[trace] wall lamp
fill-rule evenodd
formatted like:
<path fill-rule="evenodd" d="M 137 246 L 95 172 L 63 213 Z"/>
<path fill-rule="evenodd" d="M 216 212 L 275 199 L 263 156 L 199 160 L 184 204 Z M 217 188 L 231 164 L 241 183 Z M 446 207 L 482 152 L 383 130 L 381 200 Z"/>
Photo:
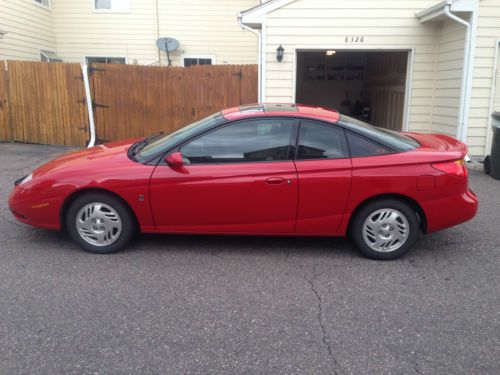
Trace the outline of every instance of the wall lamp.
<path fill-rule="evenodd" d="M 278 48 L 277 49 L 277 55 L 276 57 L 278 62 L 282 62 L 284 54 L 284 49 L 281 44 L 280 44 Z"/>

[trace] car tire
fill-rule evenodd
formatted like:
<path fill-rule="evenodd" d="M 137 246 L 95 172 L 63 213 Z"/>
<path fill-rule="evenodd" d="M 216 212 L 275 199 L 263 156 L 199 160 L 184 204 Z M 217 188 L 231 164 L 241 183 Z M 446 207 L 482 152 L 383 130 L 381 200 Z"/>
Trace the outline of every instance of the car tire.
<path fill-rule="evenodd" d="M 75 199 L 71 204 L 67 212 L 66 219 L 66 227 L 67 231 L 76 244 L 86 251 L 93 253 L 104 254 L 108 254 L 116 252 L 124 248 L 133 238 L 138 229 L 133 215 L 129 207 L 118 198 L 110 194 L 97 192 L 97 193 L 92 192 L 81 196 Z"/>
<path fill-rule="evenodd" d="M 350 228 L 350 234 L 352 239 L 362 254 L 369 258 L 377 260 L 392 260 L 400 258 L 410 250 L 420 235 L 419 219 L 416 212 L 408 205 L 401 201 L 393 199 L 383 199 L 373 202 L 363 207 L 356 213 Z"/>

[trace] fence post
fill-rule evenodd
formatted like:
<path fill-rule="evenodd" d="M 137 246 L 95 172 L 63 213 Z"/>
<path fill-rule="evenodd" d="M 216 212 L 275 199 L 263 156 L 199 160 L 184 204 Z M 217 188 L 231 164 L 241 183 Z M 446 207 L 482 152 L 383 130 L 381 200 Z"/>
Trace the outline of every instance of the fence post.
<path fill-rule="evenodd" d="M 10 105 L 11 107 L 11 100 L 10 81 L 8 71 L 8 63 L 6 59 L 4 62 L 3 70 L 5 86 L 6 90 L 7 110 L 7 125 L 8 129 L 6 129 L 8 132 L 8 141 L 12 143 L 15 139 L 14 138 L 14 131 L 11 110 Z"/>
<path fill-rule="evenodd" d="M 88 68 L 87 64 L 83 63 L 81 65 L 83 81 L 84 81 L 85 94 L 86 98 L 88 113 L 90 132 L 90 139 L 87 147 L 92 147 L 95 145 L 96 137 L 93 109 L 91 93 L 88 72 Z"/>

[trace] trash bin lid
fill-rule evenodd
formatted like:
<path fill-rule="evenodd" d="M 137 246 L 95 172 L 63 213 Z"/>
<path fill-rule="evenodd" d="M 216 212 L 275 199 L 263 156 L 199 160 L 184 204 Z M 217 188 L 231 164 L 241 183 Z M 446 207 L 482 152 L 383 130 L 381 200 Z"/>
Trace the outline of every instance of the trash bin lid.
<path fill-rule="evenodd" d="M 492 128 L 496 129 L 496 130 L 500 131 L 500 112 L 494 112 L 491 114 L 492 120 L 493 118 L 492 124 Z"/>
<path fill-rule="evenodd" d="M 493 119 L 500 121 L 500 112 L 495 111 L 495 112 L 492 113 L 491 116 Z"/>

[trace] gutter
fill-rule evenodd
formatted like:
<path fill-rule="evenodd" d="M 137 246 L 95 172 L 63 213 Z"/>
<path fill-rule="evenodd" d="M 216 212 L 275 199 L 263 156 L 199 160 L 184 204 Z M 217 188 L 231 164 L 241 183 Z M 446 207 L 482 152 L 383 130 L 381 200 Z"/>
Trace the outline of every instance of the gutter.
<path fill-rule="evenodd" d="M 443 10 L 445 6 L 449 6 L 452 4 L 452 0 L 445 0 L 433 6 L 422 11 L 417 13 L 416 16 L 420 21 L 422 23 L 430 20 L 444 14 Z"/>
<path fill-rule="evenodd" d="M 460 100 L 458 123 L 456 137 L 466 144 L 472 91 L 472 81 L 474 65 L 476 37 L 478 16 L 478 0 L 445 0 L 427 9 L 416 14 L 421 23 L 434 20 L 445 17 L 463 25 L 466 29 L 464 48 Z M 452 12 L 452 7 L 454 11 L 470 13 L 470 21 L 468 22 L 459 17 Z"/>
<path fill-rule="evenodd" d="M 252 28 L 244 24 L 242 19 L 244 14 L 240 13 L 238 16 L 238 22 L 241 28 L 248 31 L 252 32 L 258 36 L 258 102 L 263 102 L 262 93 L 262 83 L 263 85 L 262 79 L 263 77 L 262 72 L 263 68 L 262 63 L 262 53 L 263 49 L 262 42 L 262 35 L 261 31 Z"/>
<path fill-rule="evenodd" d="M 88 72 L 88 68 L 87 64 L 82 63 L 81 66 L 84 85 L 85 91 L 86 101 L 88 112 L 89 124 L 90 134 L 90 138 L 89 142 L 87 146 L 89 148 L 94 146 L 96 141 L 96 132 L 94 120 L 92 99 L 89 82 Z"/>

